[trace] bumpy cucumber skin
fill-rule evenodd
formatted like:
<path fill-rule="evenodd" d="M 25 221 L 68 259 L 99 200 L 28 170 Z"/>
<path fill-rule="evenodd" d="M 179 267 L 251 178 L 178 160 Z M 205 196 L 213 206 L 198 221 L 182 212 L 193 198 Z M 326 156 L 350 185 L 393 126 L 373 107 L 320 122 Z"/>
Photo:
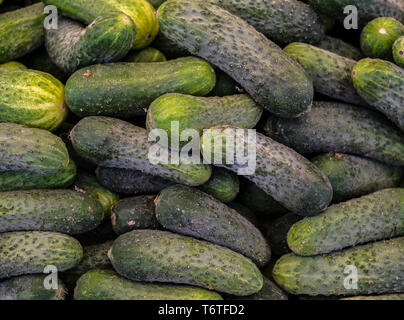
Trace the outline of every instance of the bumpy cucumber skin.
<path fill-rule="evenodd" d="M 315 215 L 326 209 L 332 198 L 332 187 L 326 176 L 313 164 L 308 160 L 293 150 L 259 133 L 256 133 L 256 142 L 254 146 L 256 150 L 255 173 L 244 177 L 254 183 L 286 208 L 300 215 Z M 248 132 L 245 131 L 243 135 L 239 135 L 235 138 L 235 131 L 230 128 L 218 128 L 215 130 L 204 132 L 201 142 L 201 146 L 204 155 L 210 154 L 212 159 L 220 159 L 225 160 L 226 148 L 226 139 L 230 139 L 239 140 L 238 144 L 243 146 L 244 150 L 248 150 Z M 236 172 L 243 166 L 235 156 L 234 164 L 214 164 L 226 168 L 232 171 Z M 222 141 L 222 150 L 216 150 L 221 154 L 215 154 L 215 141 Z"/>
<path fill-rule="evenodd" d="M 206 95 L 213 89 L 216 80 L 214 71 L 208 63 L 196 57 L 187 57 L 165 62 L 141 63 L 115 63 L 91 66 L 77 71 L 70 77 L 66 84 L 66 103 L 75 114 L 81 117 L 92 115 L 104 115 L 125 118 L 144 114 L 151 102 L 163 94 L 173 92 L 195 95 Z"/>
<path fill-rule="evenodd" d="M 347 153 L 372 158 L 388 164 L 400 166 L 404 166 L 404 135 L 388 121 L 372 110 L 346 104 L 329 102 L 315 102 L 311 112 L 298 119 L 283 119 L 269 116 L 264 129 L 267 135 L 303 154 L 332 152 Z"/>
<path fill-rule="evenodd" d="M 352 73 L 352 77 L 354 85 L 359 95 L 371 105 L 384 114 L 404 132 L 404 69 L 401 68 L 390 62 L 378 59 L 373 59 L 367 58 L 359 61 L 354 67 Z"/>
<path fill-rule="evenodd" d="M 148 47 L 140 51 L 134 52 L 129 54 L 125 59 L 125 61 L 138 63 L 143 62 L 143 63 L 152 62 L 163 62 L 167 61 L 167 59 L 163 53 L 157 49 L 156 49 L 152 47 Z"/>
<path fill-rule="evenodd" d="M 202 1 L 178 0 L 172 0 L 162 4 L 157 11 L 159 25 L 164 36 L 185 48 L 192 54 L 203 58 L 215 65 L 228 74 L 244 88 L 259 105 L 280 116 L 289 117 L 295 117 L 309 111 L 313 98 L 313 87 L 311 81 L 300 66 L 277 46 L 243 20 L 216 6 Z"/>
<path fill-rule="evenodd" d="M 326 174 L 330 181 L 333 188 L 333 200 L 337 202 L 357 197 L 377 191 L 385 188 L 398 187 L 401 179 L 404 173 L 404 169 L 400 167 L 391 166 L 367 158 L 359 157 L 353 155 L 333 153 L 319 155 L 311 159 L 311 160 L 320 170 Z"/>
<path fill-rule="evenodd" d="M 392 188 L 382 190 L 362 197 L 353 199 L 346 202 L 333 205 L 320 215 L 304 219 L 298 222 L 292 226 L 288 233 L 287 239 L 288 245 L 294 253 L 304 256 L 308 256 L 326 253 L 339 250 L 343 248 L 363 243 L 396 237 L 404 235 L 404 188 Z"/>
<path fill-rule="evenodd" d="M 404 264 L 403 258 L 404 250 L 404 236 L 386 241 L 380 241 L 373 243 L 358 246 L 329 254 L 310 257 L 303 257 L 292 254 L 288 254 L 281 257 L 276 263 L 273 270 L 273 275 L 274 279 L 280 287 L 293 294 L 306 294 L 311 296 L 324 295 L 354 295 L 369 294 L 398 293 L 403 292 L 404 288 L 403 274 Z M 348 266 L 355 266 L 358 270 L 357 290 L 350 285 L 348 290 L 344 285 L 347 274 L 343 272 Z"/>
<path fill-rule="evenodd" d="M 380 17 L 382 18 L 377 18 L 368 23 L 362 30 L 360 38 L 360 44 L 362 52 L 368 57 L 373 58 L 379 58 L 385 60 L 393 60 L 392 51 L 392 47 L 394 43 L 400 36 L 404 35 L 404 25 L 395 19 L 390 17 Z"/>
<path fill-rule="evenodd" d="M 182 285 L 145 283 L 132 281 L 120 276 L 112 270 L 91 270 L 81 277 L 77 284 L 74 295 L 74 300 L 222 300 L 221 296 L 217 293 L 200 288 Z"/>
<path fill-rule="evenodd" d="M 118 273 L 130 279 L 138 281 L 182 283 L 199 286 L 221 292 L 244 296 L 254 294 L 262 288 L 263 282 L 262 275 L 254 263 L 240 254 L 229 249 L 215 244 L 187 237 L 164 231 L 150 230 L 135 230 L 120 236 L 116 239 L 109 253 L 110 260 Z"/>
<path fill-rule="evenodd" d="M 33 5 L 20 9 L 0 14 L 0 32 L 1 36 L 0 47 L 0 63 L 17 59 L 34 50 L 42 45 L 44 38 L 43 24 L 44 18 L 44 6 L 41 2 Z"/>
<path fill-rule="evenodd" d="M 67 291 L 65 286 L 62 281 L 58 280 L 58 289 L 46 289 L 44 286 L 44 281 L 47 275 L 26 275 L 8 279 L 0 282 L 0 300 L 64 300 Z"/>
<path fill-rule="evenodd" d="M 26 69 L 26 66 L 23 64 L 19 62 L 15 61 L 11 61 L 9 62 L 5 62 L 7 63 L 0 64 L 0 68 L 19 69 Z"/>
<path fill-rule="evenodd" d="M 0 68 L 0 116 L 2 122 L 11 122 L 44 129 L 54 131 L 63 121 L 66 118 L 68 110 L 65 105 L 64 100 L 64 85 L 58 80 L 51 75 L 36 70 Z"/>
<path fill-rule="evenodd" d="M 341 300 L 404 300 L 404 294 L 388 294 L 384 295 L 368 296 L 358 296 L 346 298 L 342 298 Z"/>
<path fill-rule="evenodd" d="M 118 61 L 124 57 L 132 47 L 136 32 L 133 21 L 123 13 L 116 12 L 112 12 L 96 18 L 90 25 L 85 28 L 81 23 L 65 18 L 59 18 L 58 25 L 58 29 L 45 30 L 45 42 L 46 48 L 53 62 L 66 73 L 72 73 L 80 68 L 94 64 Z"/>
<path fill-rule="evenodd" d="M 296 60 L 306 71 L 312 80 L 315 91 L 330 97 L 349 103 L 363 105 L 367 105 L 358 94 L 353 86 L 351 75 L 352 70 L 356 62 L 354 60 L 341 56 L 329 51 L 304 43 L 299 43 L 295 42 L 290 44 L 284 48 L 284 51 Z"/>
<path fill-rule="evenodd" d="M 330 36 L 326 36 L 322 41 L 315 45 L 320 48 L 325 50 L 330 51 L 338 55 L 357 61 L 363 58 L 363 55 L 361 51 L 356 47 L 352 45 L 337 38 L 332 37 Z"/>
<path fill-rule="evenodd" d="M 200 186 L 201 190 L 219 200 L 224 203 L 232 201 L 237 195 L 239 191 L 240 187 L 238 176 L 234 173 L 228 170 L 217 167 L 213 168 L 213 169 L 211 178 L 204 184 Z"/>
<path fill-rule="evenodd" d="M 174 232 L 202 239 L 231 249 L 244 255 L 252 260 L 259 266 L 264 266 L 270 259 L 270 249 L 261 233 L 252 223 L 232 209 L 202 191 L 185 186 L 179 185 L 175 185 L 167 188 L 160 192 L 156 200 L 156 218 L 163 227 Z"/>
<path fill-rule="evenodd" d="M 154 144 L 148 141 L 148 134 L 146 130 L 121 120 L 107 117 L 88 117 L 83 119 L 75 126 L 71 132 L 71 138 L 73 146 L 77 153 L 86 160 L 101 166 L 129 169 L 140 170 L 145 173 L 153 175 L 158 175 L 162 177 L 176 182 L 193 186 L 205 183 L 211 177 L 211 166 L 200 164 L 171 164 L 169 159 L 168 163 L 156 164 L 152 164 L 149 160 L 149 148 Z"/>
<path fill-rule="evenodd" d="M 159 229 L 160 225 L 157 220 L 155 214 L 155 206 L 154 202 L 155 196 L 138 196 L 130 198 L 126 198 L 119 201 L 112 207 L 111 218 L 113 230 L 119 235 L 136 229 Z"/>
<path fill-rule="evenodd" d="M 392 49 L 393 51 L 393 57 L 396 64 L 401 67 L 404 67 L 404 36 L 400 37 L 394 42 Z"/>
<path fill-rule="evenodd" d="M 59 272 L 67 270 L 79 263 L 83 255 L 83 250 L 79 242 L 75 239 L 69 236 L 60 233 L 35 231 L 25 231 L 23 232 L 12 232 L 0 233 L 0 278 L 6 278 L 25 274 L 38 273 L 43 273 L 45 267 L 49 265 L 55 265 Z"/>
<path fill-rule="evenodd" d="M 22 171 L 43 174 L 56 174 L 66 170 L 70 162 L 69 154 L 64 143 L 60 138 L 45 130 L 36 128 L 29 128 L 25 126 L 11 123 L 0 123 L 0 151 L 1 155 L 0 162 L 0 170 L 5 171 Z"/>

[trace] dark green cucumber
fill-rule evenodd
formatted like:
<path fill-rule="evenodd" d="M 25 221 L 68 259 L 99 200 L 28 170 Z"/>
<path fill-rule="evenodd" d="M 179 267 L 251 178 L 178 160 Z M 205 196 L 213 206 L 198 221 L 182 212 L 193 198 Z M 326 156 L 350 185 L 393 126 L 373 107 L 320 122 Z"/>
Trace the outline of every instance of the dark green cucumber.
<path fill-rule="evenodd" d="M 49 130 L 54 130 L 61 124 L 66 117 L 68 111 L 64 102 L 64 87 L 62 83 L 51 75 L 39 71 L 24 69 L 13 69 L 5 68 L 0 70 L 0 117 L 2 122 L 10 122 L 22 124 L 32 127 L 37 127 Z"/>
<path fill-rule="evenodd" d="M 43 23 L 45 15 L 44 14 L 44 7 L 43 3 L 38 3 L 33 5 L 20 9 L 0 14 L 0 63 L 10 61 L 21 57 L 41 46 L 44 39 Z"/>
<path fill-rule="evenodd" d="M 249 221 L 237 212 L 214 198 L 203 192 L 186 186 L 179 185 L 175 185 L 167 188 L 160 192 L 156 200 L 156 217 L 160 224 L 165 228 L 174 232 L 202 239 L 231 249 L 244 255 L 252 260 L 259 266 L 264 266 L 270 259 L 270 249 L 260 231 Z"/>
<path fill-rule="evenodd" d="M 238 83 L 225 73 L 219 69 L 215 69 L 216 75 L 216 84 L 212 91 L 211 91 L 209 95 L 215 97 L 219 97 L 230 96 L 239 93 L 243 93 L 244 91 Z"/>
<path fill-rule="evenodd" d="M 63 283 L 58 279 L 58 289 L 46 289 L 44 286 L 44 282 L 47 275 L 26 275 L 8 279 L 0 282 L 0 300 L 64 300 L 66 295 L 67 291 Z"/>
<path fill-rule="evenodd" d="M 399 37 L 404 35 L 404 25 L 395 19 L 390 17 L 380 17 L 369 22 L 362 30 L 360 38 L 360 43 L 361 49 L 365 56 L 373 58 L 379 58 L 385 60 L 393 60 L 392 49 L 393 44 Z"/>
<path fill-rule="evenodd" d="M 358 296 L 346 298 L 342 298 L 341 300 L 404 300 L 404 294 L 388 294 L 384 295 L 368 296 Z"/>
<path fill-rule="evenodd" d="M 205 289 L 182 285 L 145 283 L 132 281 L 120 276 L 112 270 L 91 270 L 81 277 L 78 282 L 74 294 L 74 300 L 222 300 L 221 296 L 217 293 Z"/>
<path fill-rule="evenodd" d="M 401 67 L 404 67 L 404 36 L 400 37 L 394 42 L 392 49 L 393 51 L 393 57 L 396 64 Z"/>
<path fill-rule="evenodd" d="M 132 47 L 136 32 L 133 21 L 127 15 L 117 12 L 112 12 L 98 17 L 88 26 L 84 27 L 81 23 L 65 18 L 59 18 L 58 25 L 58 29 L 45 30 L 45 46 L 53 62 L 66 73 L 72 73 L 78 69 L 84 67 L 94 64 L 118 61 L 124 57 Z"/>
<path fill-rule="evenodd" d="M 26 66 L 23 64 L 19 62 L 15 61 L 12 61 L 8 62 L 0 64 L 0 68 L 17 69 L 26 69 Z"/>
<path fill-rule="evenodd" d="M 226 141 L 238 141 L 238 145 L 242 146 L 244 150 L 255 148 L 255 156 L 252 163 L 249 164 L 250 169 L 255 169 L 253 173 L 244 177 L 255 183 L 259 188 L 263 190 L 286 208 L 300 215 L 315 215 L 326 209 L 332 198 L 332 189 L 327 177 L 315 166 L 308 160 L 293 150 L 257 132 L 255 142 L 249 145 L 248 133 L 246 129 L 241 133 L 231 128 L 215 128 L 217 129 L 205 131 L 201 142 L 201 146 L 205 159 L 208 155 L 212 159 L 221 159 L 223 164 L 213 163 L 218 166 L 223 167 L 235 172 L 247 165 L 235 157 L 236 147 L 231 150 L 234 154 L 232 155 L 227 152 Z M 226 158 L 234 159 L 234 164 L 226 164 Z M 222 143 L 222 148 L 215 147 L 216 143 Z"/>
<path fill-rule="evenodd" d="M 221 168 L 217 167 L 213 169 L 211 178 L 204 184 L 200 186 L 201 190 L 210 195 L 223 202 L 229 202 L 233 200 L 237 195 L 239 191 L 240 186 L 238 177 L 235 173 L 228 170 Z"/>
<path fill-rule="evenodd" d="M 348 153 L 371 158 L 388 164 L 400 166 L 404 166 L 404 135 L 388 121 L 372 110 L 346 104 L 329 102 L 315 102 L 311 112 L 298 119 L 285 119 L 273 117 L 269 117 L 265 126 L 265 131 L 267 135 L 303 154 L 332 152 Z"/>
<path fill-rule="evenodd" d="M 313 81 L 314 90 L 319 93 L 349 103 L 363 105 L 367 105 L 356 92 L 352 82 L 351 73 L 356 62 L 353 60 L 334 53 L 308 44 L 295 42 L 290 44 L 284 48 L 284 51 L 295 59 L 302 66 Z"/>
<path fill-rule="evenodd" d="M 293 59 L 289 57 L 276 45 L 242 19 L 219 7 L 203 1 L 187 0 L 172 0 L 164 3 L 160 6 L 157 12 L 160 29 L 165 37 L 187 49 L 191 54 L 199 56 L 215 65 L 228 74 L 244 88 L 259 105 L 278 115 L 286 117 L 295 117 L 309 111 L 313 97 L 313 90 L 312 83 L 303 70 Z"/>
<path fill-rule="evenodd" d="M 137 170 L 133 170 L 114 168 L 98 167 L 96 171 L 97 178 L 101 185 L 114 192 L 131 195 L 138 194 L 156 194 L 166 187 L 173 184 L 173 182 L 162 178 L 158 176 L 150 175 Z"/>
<path fill-rule="evenodd" d="M 148 134 L 146 130 L 121 120 L 107 117 L 88 117 L 81 120 L 73 129 L 71 133 L 71 138 L 73 146 L 77 153 L 82 157 L 98 165 L 103 166 L 139 170 L 147 174 L 158 175 L 166 179 L 172 180 L 176 182 L 191 185 L 200 185 L 206 182 L 211 176 L 211 166 L 200 164 L 173 164 L 169 161 L 165 163 L 152 164 L 149 160 L 149 148 L 154 144 L 148 140 Z M 169 152 L 160 148 L 161 154 Z"/>
<path fill-rule="evenodd" d="M 154 202 L 155 196 L 138 196 L 130 198 L 126 198 L 119 201 L 112 207 L 111 218 L 113 229 L 117 234 L 122 234 L 135 229 L 159 229 L 160 225 L 157 220 L 155 214 L 155 206 Z"/>
<path fill-rule="evenodd" d="M 168 135 L 168 141 L 170 149 L 177 149 L 183 146 L 188 142 L 181 137 L 186 129 L 194 129 L 201 135 L 203 130 L 216 126 L 229 126 L 239 128 L 254 128 L 261 117 L 263 111 L 262 107 L 258 106 L 248 95 L 236 95 L 224 97 L 197 97 L 175 93 L 170 93 L 162 96 L 153 101 L 149 107 L 147 115 L 146 126 L 149 132 L 154 129 L 160 129 L 166 131 Z M 173 144 L 179 141 L 179 145 Z M 174 122 L 177 126 L 173 127 Z"/>
<path fill-rule="evenodd" d="M 299 255 L 308 256 L 326 253 L 339 250 L 343 248 L 372 241 L 391 238 L 404 235 L 404 188 L 392 188 L 382 190 L 365 196 L 334 205 L 330 207 L 320 215 L 304 219 L 298 222 L 292 226 L 288 233 L 287 239 L 288 245 L 293 252 Z"/>
<path fill-rule="evenodd" d="M 390 62 L 378 59 L 373 59 L 367 58 L 359 61 L 353 69 L 352 74 L 353 83 L 359 95 L 371 105 L 384 114 L 404 132 L 404 69 L 401 68 Z"/>
<path fill-rule="evenodd" d="M 403 271 L 404 267 L 404 236 L 386 241 L 380 241 L 347 249 L 329 254 L 310 257 L 303 257 L 292 254 L 283 255 L 277 262 L 273 271 L 274 279 L 280 287 L 293 294 L 306 294 L 311 296 L 322 295 L 355 295 L 368 294 L 399 293 L 404 291 Z M 357 267 L 357 289 L 350 281 L 349 276 L 353 277 L 353 267 Z M 349 282 L 350 286 L 344 286 Z"/>
<path fill-rule="evenodd" d="M 165 231 L 149 230 L 135 230 L 120 236 L 116 239 L 109 253 L 109 257 L 116 271 L 127 278 L 137 281 L 158 282 L 166 282 L 188 284 L 202 287 L 221 292 L 244 296 L 254 294 L 262 288 L 263 282 L 262 275 L 254 263 L 240 254 L 229 249 L 215 244 L 179 235 Z"/>
<path fill-rule="evenodd" d="M 163 94 L 173 92 L 195 95 L 207 95 L 215 85 L 215 72 L 207 62 L 195 57 L 187 57 L 165 62 L 154 63 L 114 63 L 102 65 L 96 65 L 76 71 L 68 80 L 66 86 L 66 103 L 75 114 L 81 117 L 92 115 L 105 115 L 126 118 L 145 113 L 151 102 Z"/>
<path fill-rule="evenodd" d="M 252 211 L 247 207 L 239 203 L 235 202 L 226 203 L 228 204 L 226 205 L 235 210 L 241 215 L 251 222 L 254 226 L 259 227 L 259 223 L 258 218 L 253 211 Z"/>
<path fill-rule="evenodd" d="M 326 174 L 330 181 L 333 188 L 333 200 L 337 202 L 346 200 L 368 194 L 383 189 L 393 187 L 397 188 L 404 173 L 404 169 L 400 167 L 396 167 L 384 164 L 367 158 L 359 157 L 353 155 L 334 153 L 320 154 L 311 160 L 320 170 Z"/>
<path fill-rule="evenodd" d="M 138 63 L 141 62 L 145 63 L 150 62 L 163 62 L 167 61 L 167 60 L 163 53 L 157 49 L 156 49 L 152 47 L 148 47 L 140 51 L 136 51 L 132 53 L 129 54 L 125 59 L 125 61 Z"/>
<path fill-rule="evenodd" d="M 83 250 L 79 242 L 75 239 L 67 235 L 53 232 L 27 231 L 23 232 L 12 232 L 0 233 L 0 278 L 7 278 L 24 274 L 43 273 L 46 266 L 55 265 L 59 273 L 71 268 L 78 264 L 83 255 Z"/>
<path fill-rule="evenodd" d="M 355 60 L 355 61 L 359 60 L 363 58 L 363 55 L 361 51 L 356 47 L 340 39 L 329 36 L 326 36 L 322 41 L 315 45 L 320 48 L 334 53 L 340 56 Z"/>

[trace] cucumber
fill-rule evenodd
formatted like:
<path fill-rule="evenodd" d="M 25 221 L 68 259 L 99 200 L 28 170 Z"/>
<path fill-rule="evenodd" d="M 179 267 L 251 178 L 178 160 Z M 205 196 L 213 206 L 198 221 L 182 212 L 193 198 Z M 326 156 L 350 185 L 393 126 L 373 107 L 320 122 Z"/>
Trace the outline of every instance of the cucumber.
<path fill-rule="evenodd" d="M 5 62 L 7 63 L 0 64 L 0 68 L 19 69 L 26 69 L 26 66 L 23 64 L 19 62 L 15 61 L 11 61 L 9 62 Z"/>
<path fill-rule="evenodd" d="M 337 202 L 347 200 L 374 192 L 385 188 L 398 187 L 404 172 L 403 168 L 387 165 L 380 162 L 365 158 L 352 155 L 335 153 L 320 154 L 311 160 L 320 170 L 326 174 L 330 181 L 333 188 L 333 200 Z"/>
<path fill-rule="evenodd" d="M 283 255 L 277 262 L 273 270 L 274 279 L 280 287 L 293 294 L 306 294 L 311 296 L 322 295 L 350 295 L 396 293 L 403 292 L 404 288 L 403 274 L 404 264 L 403 258 L 404 250 L 404 236 L 386 241 L 380 241 L 347 249 L 329 254 L 310 257 L 303 257 L 292 254 Z M 345 271 L 348 266 L 357 268 L 357 288 L 351 284 L 347 289 L 344 285 L 354 273 Z"/>
<path fill-rule="evenodd" d="M 234 153 L 238 151 L 226 147 L 226 141 L 238 141 L 237 144 L 242 146 L 244 150 L 248 149 L 255 148 L 254 162 L 255 170 L 253 174 L 244 176 L 254 183 L 286 208 L 300 215 L 315 215 L 326 209 L 332 198 L 332 189 L 327 177 L 316 167 L 308 160 L 293 150 L 257 132 L 255 141 L 250 147 L 248 133 L 245 128 L 242 133 L 231 128 L 216 128 L 213 130 L 205 131 L 201 141 L 201 148 L 205 157 L 210 154 L 211 159 L 220 159 L 224 163 L 227 156 L 234 160 L 234 164 L 214 164 L 236 172 L 247 165 L 240 162 L 238 158 L 225 150 L 228 149 Z M 222 142 L 222 148 L 215 147 L 215 143 Z M 253 155 L 249 154 L 250 160 Z M 251 170 L 253 168 L 250 162 Z"/>
<path fill-rule="evenodd" d="M 143 115 L 152 101 L 165 93 L 174 92 L 196 95 L 207 95 L 215 85 L 215 73 L 211 66 L 201 59 L 194 57 L 187 57 L 165 62 L 155 63 L 114 63 L 102 65 L 96 65 L 76 71 L 68 80 L 66 86 L 66 102 L 72 112 L 81 117 L 92 115 L 105 115 L 123 118 L 127 118 L 137 115 Z"/>
<path fill-rule="evenodd" d="M 4 68 L 0 70 L 0 116 L 2 122 L 11 122 L 44 129 L 54 131 L 63 121 L 66 117 L 68 111 L 64 103 L 64 87 L 62 83 L 51 75 L 39 71 L 24 69 L 14 69 Z"/>
<path fill-rule="evenodd" d="M 171 164 L 171 160 L 165 163 L 152 164 L 149 160 L 149 148 L 153 145 L 148 139 L 148 135 L 146 130 L 121 120 L 105 117 L 88 117 L 81 120 L 73 129 L 71 133 L 71 138 L 73 146 L 77 153 L 85 159 L 100 166 L 115 167 L 119 168 L 139 170 L 148 174 L 157 175 L 175 182 L 194 186 L 203 184 L 210 178 L 211 172 L 211 166 L 200 164 Z M 162 154 L 167 151 L 160 149 Z"/>
<path fill-rule="evenodd" d="M 249 221 L 235 211 L 214 198 L 203 192 L 186 186 L 179 185 L 175 185 L 167 188 L 160 192 L 156 200 L 156 217 L 159 222 L 164 228 L 174 232 L 202 239 L 231 249 L 244 255 L 252 260 L 259 266 L 264 266 L 270 259 L 270 249 L 260 231 Z"/>
<path fill-rule="evenodd" d="M 259 106 L 247 95 L 236 95 L 224 97 L 197 97 L 175 93 L 168 93 L 156 99 L 149 107 L 147 115 L 146 126 L 149 132 L 154 129 L 160 129 L 166 131 L 168 135 L 168 141 L 170 149 L 177 149 L 186 145 L 188 141 L 181 138 L 184 134 L 188 136 L 184 131 L 188 129 L 194 129 L 201 135 L 204 129 L 224 125 L 239 128 L 251 128 L 255 127 L 263 112 L 263 108 Z M 176 128 L 172 128 L 176 121 L 179 126 Z M 179 140 L 179 146 L 174 145 Z"/>
<path fill-rule="evenodd" d="M 353 69 L 352 74 L 353 83 L 359 95 L 371 105 L 384 114 L 403 131 L 404 131 L 404 81 L 404 70 L 390 62 L 377 59 L 372 59 L 368 58 L 359 61 Z"/>
<path fill-rule="evenodd" d="M 30 6 L 0 14 L 0 32 L 1 36 L 0 41 L 0 63 L 6 62 L 17 59 L 29 53 L 42 45 L 44 40 L 43 22 L 45 17 L 44 12 L 44 6 L 41 2 Z"/>
<path fill-rule="evenodd" d="M 303 70 L 293 59 L 289 57 L 276 45 L 240 18 L 217 6 L 202 1 L 188 0 L 172 0 L 162 4 L 157 11 L 158 21 L 162 34 L 170 40 L 188 50 L 191 54 L 199 56 L 215 65 L 228 74 L 244 88 L 259 105 L 278 115 L 286 117 L 296 117 L 310 110 L 313 97 L 313 90 L 312 83 Z"/>
<path fill-rule="evenodd" d="M 251 222 L 254 226 L 259 227 L 259 223 L 258 218 L 255 214 L 254 212 L 253 212 L 247 207 L 239 203 L 235 202 L 229 202 L 231 203 L 227 203 L 227 206 L 237 211 L 240 215 L 244 217 Z"/>
<path fill-rule="evenodd" d="M 117 234 L 122 234 L 135 229 L 159 229 L 160 225 L 157 220 L 155 214 L 155 206 L 154 202 L 155 196 L 137 196 L 130 198 L 126 198 L 119 201 L 113 206 L 112 211 L 111 218 L 113 229 Z"/>
<path fill-rule="evenodd" d="M 137 62 L 135 63 L 141 62 L 145 63 L 150 62 L 163 62 L 167 61 L 167 60 L 163 53 L 157 49 L 156 49 L 152 47 L 147 47 L 147 48 L 131 53 L 125 58 L 125 61 L 132 62 Z"/>
<path fill-rule="evenodd" d="M 26 275 L 5 280 L 0 283 L 0 300 L 64 300 L 66 295 L 67 291 L 63 283 L 58 279 L 58 289 L 46 289 L 44 286 L 44 282 L 47 275 Z"/>
<path fill-rule="evenodd" d="M 330 97 L 336 99 L 349 103 L 361 105 L 367 105 L 356 92 L 352 82 L 351 73 L 356 62 L 354 60 L 341 56 L 329 51 L 304 43 L 292 43 L 284 48 L 284 51 L 292 57 L 302 66 L 313 81 L 314 89 L 317 92 Z"/>
<path fill-rule="evenodd" d="M 234 95 L 238 93 L 243 93 L 244 91 L 238 83 L 225 73 L 219 69 L 215 69 L 216 75 L 216 84 L 212 91 L 211 91 L 209 95 L 213 97 L 221 97 Z"/>
<path fill-rule="evenodd" d="M 360 44 L 362 52 L 368 57 L 375 58 L 379 58 L 385 60 L 393 60 L 392 51 L 392 47 L 394 43 L 399 37 L 404 35 L 404 25 L 395 19 L 390 17 L 380 17 L 382 18 L 377 18 L 369 22 L 362 30 L 360 37 Z"/>
<path fill-rule="evenodd" d="M 315 217 L 306 218 L 298 222 L 292 226 L 288 233 L 287 240 L 288 245 L 293 252 L 299 255 L 308 256 L 326 253 L 339 250 L 343 248 L 372 241 L 391 238 L 404 235 L 404 188 L 392 188 L 382 190 L 368 195 L 331 206 L 325 212 Z"/>
<path fill-rule="evenodd" d="M 39 273 L 43 273 L 45 267 L 49 265 L 54 265 L 59 272 L 67 270 L 78 264 L 81 259 L 83 254 L 83 250 L 79 242 L 75 239 L 69 236 L 63 234 L 52 232 L 28 231 L 22 232 L 12 232 L 0 233 L 0 278 L 7 278 L 24 274 Z"/>
<path fill-rule="evenodd" d="M 404 300 L 404 294 L 385 294 L 387 295 L 368 296 L 358 296 L 346 298 L 342 298 L 341 300 Z"/>
<path fill-rule="evenodd" d="M 232 172 L 222 168 L 217 167 L 213 169 L 211 178 L 204 184 L 200 186 L 201 190 L 219 200 L 224 203 L 232 201 L 237 195 L 239 191 L 240 186 L 238 176 Z"/>
<path fill-rule="evenodd" d="M 194 285 L 221 292 L 244 296 L 254 294 L 262 288 L 263 282 L 262 274 L 251 260 L 227 248 L 211 243 L 179 235 L 165 231 L 149 230 L 135 230 L 120 236 L 115 240 L 109 253 L 109 257 L 116 271 L 127 278 L 137 281 L 158 282 L 167 282 Z"/>
<path fill-rule="evenodd" d="M 333 52 L 334 53 L 341 56 L 357 61 L 363 58 L 363 55 L 361 51 L 356 47 L 340 39 L 329 36 L 326 36 L 322 41 L 316 44 L 316 46 L 322 49 Z"/>
<path fill-rule="evenodd" d="M 117 12 L 113 12 L 97 17 L 89 26 L 85 27 L 80 23 L 66 18 L 59 18 L 58 25 L 58 29 L 45 30 L 45 42 L 46 48 L 53 62 L 62 70 L 67 73 L 72 73 L 80 68 L 94 64 L 117 61 L 125 57 L 131 48 L 136 34 L 134 23 L 127 15 Z"/>
<path fill-rule="evenodd" d="M 329 102 L 315 102 L 311 112 L 298 119 L 285 119 L 269 116 L 264 129 L 267 135 L 303 154 L 314 153 L 324 153 L 329 152 L 348 153 L 371 158 L 388 164 L 400 166 L 404 166 L 404 135 L 389 122 L 374 111 L 346 104 Z"/>
<path fill-rule="evenodd" d="M 221 296 L 217 293 L 205 289 L 183 285 L 163 284 L 156 284 L 136 282 L 123 278 L 111 270 L 91 270 L 81 277 L 78 282 L 74 294 L 74 300 L 222 300 Z"/>
<path fill-rule="evenodd" d="M 392 50 L 393 50 L 393 56 L 395 63 L 399 66 L 404 68 L 404 36 L 400 37 L 394 42 Z"/>
<path fill-rule="evenodd" d="M 172 41 L 168 39 L 160 32 L 159 32 L 154 42 L 153 41 L 153 46 L 155 47 L 162 52 L 163 52 L 166 57 L 170 59 L 176 59 L 181 57 L 185 57 L 189 56 L 189 52 L 184 48 Z"/>

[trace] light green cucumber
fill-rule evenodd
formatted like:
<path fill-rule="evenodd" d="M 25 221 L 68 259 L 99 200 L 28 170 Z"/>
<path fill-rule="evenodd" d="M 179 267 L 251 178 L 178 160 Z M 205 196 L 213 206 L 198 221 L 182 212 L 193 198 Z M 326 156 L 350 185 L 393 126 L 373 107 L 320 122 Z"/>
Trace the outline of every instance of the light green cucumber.
<path fill-rule="evenodd" d="M 137 62 L 135 63 L 141 62 L 145 63 L 150 62 L 163 62 L 167 61 L 167 60 L 164 54 L 160 51 L 159 50 L 152 47 L 147 47 L 147 48 L 137 51 L 130 53 L 125 59 L 125 61 L 132 62 Z"/>
<path fill-rule="evenodd" d="M 235 173 L 225 169 L 217 167 L 213 168 L 213 169 L 211 178 L 204 184 L 200 186 L 200 189 L 206 193 L 225 203 L 234 200 L 238 193 L 240 188 L 240 185 L 238 177 Z"/>
<path fill-rule="evenodd" d="M 26 66 L 23 64 L 19 62 L 15 61 L 11 61 L 9 62 L 5 62 L 7 63 L 0 64 L 0 68 L 19 69 L 26 69 Z"/>

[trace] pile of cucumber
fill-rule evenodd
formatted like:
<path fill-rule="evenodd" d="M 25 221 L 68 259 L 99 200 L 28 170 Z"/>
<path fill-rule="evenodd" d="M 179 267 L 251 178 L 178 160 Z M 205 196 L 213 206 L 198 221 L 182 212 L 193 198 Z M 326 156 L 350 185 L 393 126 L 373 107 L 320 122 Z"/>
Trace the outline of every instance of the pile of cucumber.
<path fill-rule="evenodd" d="M 322 298 L 357 300 L 404 300 L 404 1 L 394 0 L 75 0 L 0 0 L 0 300 L 236 300 L 276 300 Z M 174 154 L 188 142 L 173 143 L 186 134 L 192 128 L 200 140 L 200 152 L 224 159 L 229 151 L 216 143 L 236 138 L 234 128 L 240 133 L 242 146 L 254 144 L 254 172 L 244 175 L 239 170 L 245 165 L 238 160 L 214 165 L 203 162 L 176 161 Z M 356 6 L 358 30 L 344 29 L 346 5 Z M 169 162 L 153 161 L 149 151 L 158 146 Z M 167 133 L 168 142 L 152 140 L 150 136 L 157 128 Z M 53 22 L 49 22 L 50 7 L 58 10 Z M 246 137 L 254 131 L 254 143 Z"/>

